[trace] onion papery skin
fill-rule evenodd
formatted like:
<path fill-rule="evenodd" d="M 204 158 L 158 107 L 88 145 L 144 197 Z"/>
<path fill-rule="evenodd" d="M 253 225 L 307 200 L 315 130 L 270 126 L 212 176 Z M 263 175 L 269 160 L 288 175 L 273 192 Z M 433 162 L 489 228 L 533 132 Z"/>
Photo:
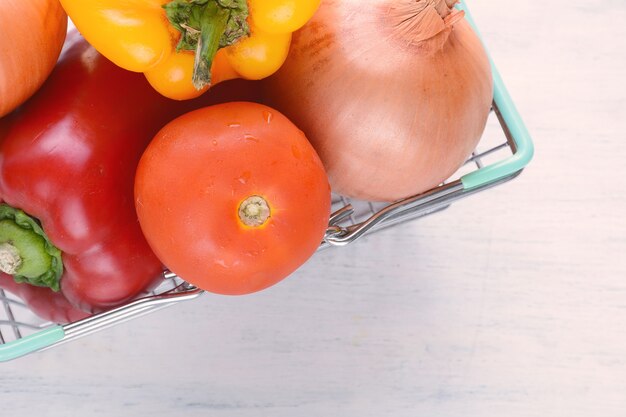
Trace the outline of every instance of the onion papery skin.
<path fill-rule="evenodd" d="M 313 19 L 294 35 L 287 61 L 275 75 L 264 81 L 265 96 L 268 103 L 286 115 L 303 130 L 319 154 L 327 171 L 333 191 L 354 198 L 375 201 L 393 201 L 421 193 L 437 186 L 457 171 L 474 149 L 483 133 L 493 97 L 493 84 L 489 61 L 483 45 L 460 11 L 452 8 L 455 1 L 423 0 L 324 0 Z"/>
<path fill-rule="evenodd" d="M 12 111 L 34 94 L 41 86 L 50 74 L 60 54 L 67 33 L 67 17 L 58 0 L 0 0 L 0 25 L 2 36 L 0 36 L 0 118 Z"/>

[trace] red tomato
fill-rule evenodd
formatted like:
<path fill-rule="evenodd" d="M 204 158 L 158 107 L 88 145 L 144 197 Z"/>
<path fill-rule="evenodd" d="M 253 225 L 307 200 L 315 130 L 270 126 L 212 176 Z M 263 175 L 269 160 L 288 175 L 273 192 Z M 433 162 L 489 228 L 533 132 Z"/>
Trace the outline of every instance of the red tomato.
<path fill-rule="evenodd" d="M 330 187 L 322 163 L 302 132 L 284 116 L 271 108 L 255 103 L 238 102 L 217 105 L 191 112 L 172 121 L 159 132 L 141 158 L 135 181 L 135 202 L 141 227 L 155 254 L 171 270 L 189 282 L 208 291 L 223 294 L 246 294 L 269 287 L 289 275 L 313 254 L 321 242 L 328 224 L 330 209 Z"/>

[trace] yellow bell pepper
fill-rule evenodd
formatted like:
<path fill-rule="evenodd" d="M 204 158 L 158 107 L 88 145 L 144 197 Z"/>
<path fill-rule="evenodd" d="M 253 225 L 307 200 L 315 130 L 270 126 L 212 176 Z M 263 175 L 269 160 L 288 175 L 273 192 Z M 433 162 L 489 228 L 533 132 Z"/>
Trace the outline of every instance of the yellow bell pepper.
<path fill-rule="evenodd" d="M 166 97 L 181 100 L 197 97 L 216 83 L 233 78 L 262 79 L 276 72 L 286 59 L 291 39 L 291 34 L 305 24 L 317 10 L 320 0 L 76 0 L 61 0 L 63 7 L 81 34 L 102 54 L 117 65 L 128 70 L 143 73 L 154 88 Z"/>

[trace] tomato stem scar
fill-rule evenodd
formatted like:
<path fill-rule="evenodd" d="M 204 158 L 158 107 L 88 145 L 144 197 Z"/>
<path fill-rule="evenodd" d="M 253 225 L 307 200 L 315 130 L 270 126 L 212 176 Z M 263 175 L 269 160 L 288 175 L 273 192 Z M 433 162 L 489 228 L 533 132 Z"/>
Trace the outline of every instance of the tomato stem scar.
<path fill-rule="evenodd" d="M 262 197 L 254 195 L 247 198 L 240 204 L 238 212 L 240 220 L 247 226 L 256 227 L 263 225 L 269 218 L 271 214 L 269 206 L 266 200 Z"/>

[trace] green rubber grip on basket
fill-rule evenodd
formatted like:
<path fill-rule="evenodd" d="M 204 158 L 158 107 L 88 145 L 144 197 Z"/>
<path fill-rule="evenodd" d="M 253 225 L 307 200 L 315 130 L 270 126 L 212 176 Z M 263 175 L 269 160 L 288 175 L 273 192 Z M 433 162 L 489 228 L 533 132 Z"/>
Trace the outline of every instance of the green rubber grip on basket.
<path fill-rule="evenodd" d="M 65 333 L 63 327 L 60 325 L 55 325 L 14 341 L 9 342 L 5 344 L 0 344 L 0 362 L 7 361 L 23 356 L 52 345 L 65 337 Z"/>
<path fill-rule="evenodd" d="M 493 164 L 484 167 L 465 175 L 461 179 L 464 189 L 468 190 L 491 183 L 516 173 L 524 168 L 532 159 L 534 152 L 534 146 L 529 133 L 507 90 L 501 77 L 490 56 L 489 59 L 491 64 L 494 87 L 494 102 L 510 133 L 511 137 L 515 143 L 515 153 L 508 158 Z M 480 34 L 467 6 L 465 4 L 456 6 L 465 12 L 465 17 L 479 36 Z"/>

